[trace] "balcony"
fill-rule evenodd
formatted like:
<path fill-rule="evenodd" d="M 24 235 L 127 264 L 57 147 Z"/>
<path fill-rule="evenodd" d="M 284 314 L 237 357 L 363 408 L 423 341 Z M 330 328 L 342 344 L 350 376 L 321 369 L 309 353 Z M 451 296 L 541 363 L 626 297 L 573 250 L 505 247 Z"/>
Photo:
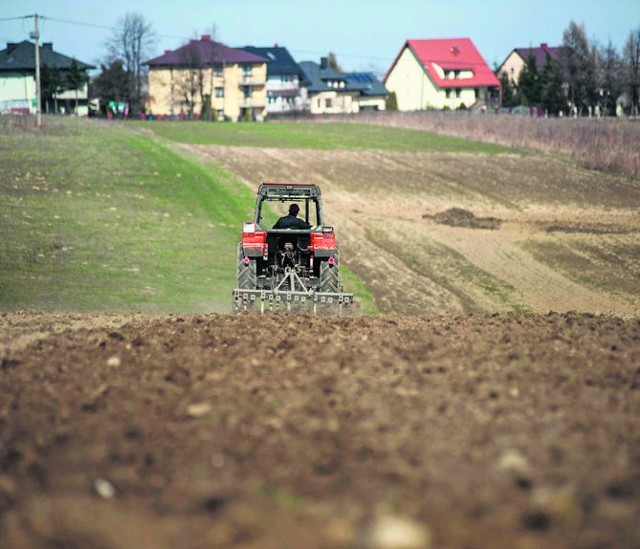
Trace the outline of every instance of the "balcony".
<path fill-rule="evenodd" d="M 266 85 L 266 76 L 262 76 L 252 75 L 243 74 L 238 81 L 239 86 L 249 85 L 258 86 L 262 86 Z"/>
<path fill-rule="evenodd" d="M 240 102 L 240 108 L 261 108 L 265 107 L 266 103 L 266 98 L 242 98 Z"/>

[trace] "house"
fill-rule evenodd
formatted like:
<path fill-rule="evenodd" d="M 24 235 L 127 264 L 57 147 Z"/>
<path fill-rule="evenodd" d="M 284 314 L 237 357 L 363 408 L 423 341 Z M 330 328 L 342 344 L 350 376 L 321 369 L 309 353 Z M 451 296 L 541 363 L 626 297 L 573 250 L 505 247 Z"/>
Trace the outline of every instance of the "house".
<path fill-rule="evenodd" d="M 518 85 L 519 77 L 522 70 L 525 65 L 530 54 L 534 56 L 537 68 L 540 70 L 544 67 L 547 54 L 561 65 L 563 62 L 563 47 L 549 47 L 547 43 L 541 43 L 539 47 L 519 48 L 514 48 L 502 64 L 498 68 L 496 72 L 499 77 L 503 72 L 507 75 L 509 79 L 514 85 Z"/>
<path fill-rule="evenodd" d="M 41 94 L 43 111 L 72 112 L 83 116 L 88 114 L 87 97 L 87 81 L 86 72 L 95 67 L 54 51 L 52 42 L 45 42 L 39 48 L 42 90 Z M 37 109 L 35 58 L 35 43 L 26 40 L 18 43 L 8 43 L 6 48 L 0 51 L 0 113 L 35 114 Z M 74 71 L 84 76 L 84 82 L 76 89 L 53 92 L 48 95 L 45 88 L 44 75 L 48 70 L 55 71 L 56 81 L 64 88 L 70 74 Z"/>
<path fill-rule="evenodd" d="M 148 91 L 149 95 L 148 112 L 156 116 L 211 116 L 217 120 L 230 119 L 235 121 L 249 119 L 262 120 L 266 113 L 266 99 L 267 59 L 241 49 L 232 48 L 211 39 L 210 35 L 202 35 L 200 40 L 193 40 L 174 51 L 166 50 L 163 55 L 144 62 L 148 69 Z"/>
<path fill-rule="evenodd" d="M 387 91 L 383 84 L 371 73 L 345 73 L 339 72 L 329 66 L 327 58 L 323 57 L 320 64 L 310 61 L 304 61 L 299 64 L 305 76 L 305 85 L 307 92 L 307 107 L 311 114 L 334 114 L 357 113 L 363 110 L 384 110 L 387 95 Z"/>
<path fill-rule="evenodd" d="M 306 89 L 300 86 L 304 77 L 301 69 L 286 48 L 276 44 L 272 47 L 261 47 L 247 46 L 241 49 L 245 51 L 267 59 L 267 73 L 266 90 L 267 96 L 266 113 L 273 114 L 292 113 L 302 111 L 306 100 Z"/>
<path fill-rule="evenodd" d="M 454 38 L 452 39 L 415 39 L 407 40 L 393 62 L 383 80 L 387 89 L 396 95 L 398 110 L 405 111 L 432 109 L 457 109 L 463 106 L 467 108 L 474 106 L 491 105 L 499 101 L 501 84 L 469 38 Z"/>

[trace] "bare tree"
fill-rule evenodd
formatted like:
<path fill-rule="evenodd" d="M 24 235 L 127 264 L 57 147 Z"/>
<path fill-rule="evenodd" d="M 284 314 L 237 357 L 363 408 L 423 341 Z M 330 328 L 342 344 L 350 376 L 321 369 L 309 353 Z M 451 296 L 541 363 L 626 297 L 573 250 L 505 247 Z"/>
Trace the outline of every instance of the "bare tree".
<path fill-rule="evenodd" d="M 610 39 L 608 43 L 600 52 L 601 62 L 602 103 L 603 111 L 605 115 L 615 115 L 616 111 L 617 100 L 623 91 L 623 84 L 622 65 L 620 56 Z"/>
<path fill-rule="evenodd" d="M 631 114 L 638 117 L 640 98 L 640 27 L 631 32 L 624 47 L 623 61 L 625 66 L 625 77 L 627 90 L 629 94 L 629 98 L 631 105 Z"/>
<path fill-rule="evenodd" d="M 156 39 L 152 26 L 141 13 L 128 13 L 119 19 L 106 43 L 111 61 L 118 59 L 122 60 L 124 68 L 129 78 L 129 85 L 125 95 L 133 112 L 137 112 L 142 109 L 142 97 L 143 79 L 145 72 L 142 62 L 148 54 Z"/>
<path fill-rule="evenodd" d="M 180 69 L 176 76 L 176 88 L 182 99 L 188 117 L 195 116 L 198 105 L 200 109 L 199 114 L 205 119 L 215 119 L 212 107 L 214 87 L 214 67 L 219 63 L 216 57 L 218 46 L 211 34 L 205 34 L 199 39 L 192 39 L 180 49 Z M 216 32 L 214 26 L 211 32 Z"/>
<path fill-rule="evenodd" d="M 195 113 L 195 107 L 198 96 L 202 91 L 204 77 L 203 72 L 203 62 L 201 58 L 200 51 L 197 46 L 197 40 L 192 40 L 180 50 L 180 70 L 177 75 L 177 90 L 181 97 L 181 103 L 185 106 L 186 114 L 191 118 Z"/>

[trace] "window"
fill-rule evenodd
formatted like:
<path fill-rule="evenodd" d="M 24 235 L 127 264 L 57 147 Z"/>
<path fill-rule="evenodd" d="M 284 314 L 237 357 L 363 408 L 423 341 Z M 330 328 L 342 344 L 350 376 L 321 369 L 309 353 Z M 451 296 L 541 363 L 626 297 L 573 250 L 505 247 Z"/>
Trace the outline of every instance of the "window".
<path fill-rule="evenodd" d="M 220 87 L 216 87 L 215 90 L 215 96 L 216 98 L 220 98 L 224 97 L 224 88 Z"/>
<path fill-rule="evenodd" d="M 332 108 L 332 99 L 325 99 L 325 108 L 329 109 Z"/>
<path fill-rule="evenodd" d="M 452 90 L 450 89 L 446 89 L 446 98 L 451 98 L 452 96 Z"/>
<path fill-rule="evenodd" d="M 458 87 L 455 91 L 456 98 L 460 98 L 461 96 L 461 89 L 459 88 Z"/>
<path fill-rule="evenodd" d="M 252 92 L 251 87 L 252 86 L 244 86 L 243 89 L 243 93 L 245 98 L 250 98 Z"/>
<path fill-rule="evenodd" d="M 214 67 L 214 76 L 217 77 L 222 77 L 223 75 L 223 67 L 221 66 L 218 66 Z"/>
<path fill-rule="evenodd" d="M 252 65 L 243 65 L 243 76 L 246 77 L 250 77 L 252 73 Z"/>

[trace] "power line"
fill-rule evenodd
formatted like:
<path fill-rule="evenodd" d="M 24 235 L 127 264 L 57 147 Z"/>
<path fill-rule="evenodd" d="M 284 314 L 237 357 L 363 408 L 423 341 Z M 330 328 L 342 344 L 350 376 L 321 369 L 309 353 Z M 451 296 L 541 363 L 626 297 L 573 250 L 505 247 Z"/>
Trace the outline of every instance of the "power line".
<path fill-rule="evenodd" d="M 9 21 L 20 20 L 28 18 L 34 17 L 33 15 L 30 15 L 26 16 L 15 17 L 5 18 L 0 18 L 0 22 Z"/>
<path fill-rule="evenodd" d="M 110 31 L 113 30 L 113 27 L 92 23 L 54 17 L 38 16 L 42 20 L 80 26 Z M 348 58 L 363 59 L 388 62 L 394 57 L 388 57 L 368 56 L 359 54 L 355 54 L 335 53 L 343 58 Z M 173 35 L 154 33 L 157 37 L 184 41 L 191 40 L 192 37 L 179 36 Z M 327 52 L 296 50 L 290 50 L 298 54 L 320 56 L 326 55 Z M 0 22 L 5 21 L 9 21 L 25 19 L 34 17 L 34 15 L 24 15 L 26 16 L 0 19 Z"/>

